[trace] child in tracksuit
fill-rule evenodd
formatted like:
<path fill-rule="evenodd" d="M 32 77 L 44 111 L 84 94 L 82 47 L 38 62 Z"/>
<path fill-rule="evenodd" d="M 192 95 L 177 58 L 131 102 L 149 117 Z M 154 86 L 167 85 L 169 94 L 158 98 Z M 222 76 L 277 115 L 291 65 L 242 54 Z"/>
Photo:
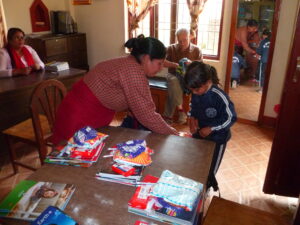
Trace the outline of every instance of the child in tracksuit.
<path fill-rule="evenodd" d="M 201 62 L 195 61 L 188 66 L 185 78 L 186 85 L 192 93 L 190 117 L 189 123 L 191 134 L 192 132 L 194 138 L 204 139 L 212 141 L 216 143 L 208 180 L 207 188 L 213 187 L 215 191 L 219 190 L 217 181 L 215 176 L 221 162 L 226 147 L 227 141 L 231 138 L 230 127 L 233 125 L 237 118 L 233 103 L 230 100 L 227 94 L 223 90 L 218 87 L 219 83 L 216 70 L 215 68 L 207 64 Z"/>
<path fill-rule="evenodd" d="M 246 67 L 246 63 L 244 59 L 238 52 L 236 48 L 235 49 L 235 50 L 232 61 L 231 81 L 231 87 L 235 89 L 240 82 L 240 72 L 241 68 L 245 68 Z"/>
<path fill-rule="evenodd" d="M 260 89 L 257 91 L 262 91 L 263 85 L 264 87 L 265 72 L 268 59 L 268 58 L 270 43 L 271 32 L 267 29 L 265 29 L 262 34 L 262 36 L 263 40 L 260 42 L 259 46 L 256 50 L 257 54 L 260 55 L 260 60 L 258 70 L 258 74 Z"/>

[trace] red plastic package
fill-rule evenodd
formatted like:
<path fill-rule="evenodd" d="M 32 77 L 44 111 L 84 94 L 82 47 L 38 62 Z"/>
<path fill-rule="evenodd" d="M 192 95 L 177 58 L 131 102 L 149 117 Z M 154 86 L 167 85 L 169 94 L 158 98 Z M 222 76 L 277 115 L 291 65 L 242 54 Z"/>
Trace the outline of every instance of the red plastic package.
<path fill-rule="evenodd" d="M 128 203 L 129 206 L 132 207 L 142 209 L 146 209 L 148 203 L 151 197 L 149 195 L 152 185 L 150 184 L 153 184 L 157 182 L 159 178 L 151 175 L 146 175 L 142 182 L 141 186 L 138 187 L 135 192 L 133 196 Z M 148 185 L 149 184 L 151 185 Z"/>
<path fill-rule="evenodd" d="M 131 166 L 122 164 L 120 164 L 116 163 L 112 165 L 112 169 L 113 171 L 126 177 L 127 177 L 135 173 L 135 168 Z"/>

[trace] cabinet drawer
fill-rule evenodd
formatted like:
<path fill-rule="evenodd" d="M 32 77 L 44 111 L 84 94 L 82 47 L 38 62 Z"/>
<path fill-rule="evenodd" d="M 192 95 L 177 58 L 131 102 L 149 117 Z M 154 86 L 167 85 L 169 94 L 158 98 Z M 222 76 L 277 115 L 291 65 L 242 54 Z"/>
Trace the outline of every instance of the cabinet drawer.
<path fill-rule="evenodd" d="M 67 53 L 68 51 L 67 43 L 67 39 L 65 38 L 59 38 L 55 39 L 47 40 L 45 41 L 46 53 L 47 57 L 48 57 L 61 54 Z"/>

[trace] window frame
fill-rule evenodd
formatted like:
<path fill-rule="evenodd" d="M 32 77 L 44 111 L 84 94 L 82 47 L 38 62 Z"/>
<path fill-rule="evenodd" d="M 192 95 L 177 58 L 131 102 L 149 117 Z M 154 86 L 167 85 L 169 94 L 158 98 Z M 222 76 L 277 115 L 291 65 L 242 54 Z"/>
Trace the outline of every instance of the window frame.
<path fill-rule="evenodd" d="M 221 46 L 223 30 L 225 0 L 222 0 L 222 6 L 221 15 L 220 26 L 219 37 L 218 46 L 218 50 L 216 55 L 203 54 L 203 58 L 205 59 L 212 60 L 220 60 Z M 171 21 L 175 21 L 176 22 L 171 22 L 170 27 L 170 43 L 175 43 L 176 41 L 175 33 L 177 28 L 176 14 L 177 10 L 177 0 L 171 0 Z M 149 32 L 151 37 L 158 37 L 158 23 L 155 23 L 155 21 L 158 21 L 158 13 L 154 13 L 155 11 L 158 12 L 158 6 L 157 4 L 152 8 L 151 8 L 149 12 L 150 16 L 150 30 Z M 128 35 L 131 39 L 133 37 L 132 36 L 129 31 L 130 22 L 130 18 L 131 16 L 128 10 Z M 197 44 L 198 36 L 198 31 L 195 39 L 191 40 L 191 44 L 192 43 L 198 46 Z"/>

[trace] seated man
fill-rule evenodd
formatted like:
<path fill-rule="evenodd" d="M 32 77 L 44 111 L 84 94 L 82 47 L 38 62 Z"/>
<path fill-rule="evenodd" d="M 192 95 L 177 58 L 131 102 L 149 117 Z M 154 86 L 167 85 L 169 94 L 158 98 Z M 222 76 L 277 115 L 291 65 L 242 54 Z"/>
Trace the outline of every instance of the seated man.
<path fill-rule="evenodd" d="M 187 58 L 188 62 L 189 63 L 196 60 L 198 61 L 202 61 L 202 54 L 200 49 L 195 45 L 190 42 L 190 33 L 186 28 L 181 28 L 176 31 L 177 44 L 170 45 L 167 49 L 167 56 L 165 61 L 164 66 L 168 68 L 167 80 L 168 90 L 168 95 L 164 113 L 163 115 L 165 119 L 168 123 L 172 123 L 172 120 L 175 109 L 177 108 L 179 112 L 179 116 L 178 123 L 182 124 L 186 123 L 186 111 L 185 113 L 182 106 L 183 100 L 183 91 L 180 82 L 176 76 L 176 70 L 179 65 L 179 61 L 184 58 Z"/>

